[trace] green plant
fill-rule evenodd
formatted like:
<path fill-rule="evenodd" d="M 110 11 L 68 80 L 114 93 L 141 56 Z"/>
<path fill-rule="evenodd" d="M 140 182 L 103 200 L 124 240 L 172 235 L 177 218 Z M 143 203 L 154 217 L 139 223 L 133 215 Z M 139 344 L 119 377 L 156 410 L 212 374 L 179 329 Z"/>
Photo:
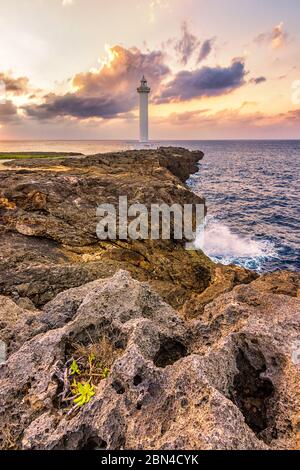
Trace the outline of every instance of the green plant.
<path fill-rule="evenodd" d="M 102 371 L 102 375 L 104 379 L 108 378 L 110 373 L 110 369 L 106 367 L 104 367 Z"/>
<path fill-rule="evenodd" d="M 9 160 L 30 159 L 59 159 L 73 155 L 76 155 L 76 153 L 71 154 L 64 152 L 59 153 L 53 152 L 31 152 L 33 153 L 27 152 L 21 152 L 17 153 L 9 152 L 0 152 L 0 160 Z"/>
<path fill-rule="evenodd" d="M 88 345 L 77 343 L 70 345 L 69 353 L 71 357 L 66 362 L 63 370 L 57 368 L 56 373 L 57 377 L 62 385 L 62 391 L 59 395 L 60 405 L 63 409 L 69 415 L 76 412 L 80 408 L 89 403 L 96 392 L 96 388 L 99 383 L 109 377 L 112 365 L 116 359 L 120 354 L 121 349 L 116 349 L 107 337 L 100 337 L 95 343 L 91 337 Z"/>
<path fill-rule="evenodd" d="M 77 361 L 74 359 L 70 367 L 70 374 L 71 376 L 76 374 L 79 375 L 81 374 Z"/>
<path fill-rule="evenodd" d="M 89 402 L 94 395 L 95 395 L 94 387 L 95 386 L 90 384 L 90 382 L 77 382 L 74 378 L 74 380 L 71 386 L 71 391 L 74 397 L 73 402 L 77 407 L 81 407 Z"/>

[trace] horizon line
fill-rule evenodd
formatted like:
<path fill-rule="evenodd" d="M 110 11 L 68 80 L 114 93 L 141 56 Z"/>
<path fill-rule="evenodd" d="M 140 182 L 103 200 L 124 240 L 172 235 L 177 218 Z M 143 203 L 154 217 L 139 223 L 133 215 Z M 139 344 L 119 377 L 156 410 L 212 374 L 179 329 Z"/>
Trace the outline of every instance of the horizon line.
<path fill-rule="evenodd" d="M 6 142 L 119 142 L 136 143 L 142 145 L 147 145 L 152 143 L 163 142 L 204 142 L 227 141 L 300 141 L 300 137 L 295 138 L 245 138 L 241 139 L 235 138 L 227 138 L 205 139 L 156 139 L 150 140 L 144 144 L 136 139 L 8 139 L 0 140 L 0 144 Z"/>

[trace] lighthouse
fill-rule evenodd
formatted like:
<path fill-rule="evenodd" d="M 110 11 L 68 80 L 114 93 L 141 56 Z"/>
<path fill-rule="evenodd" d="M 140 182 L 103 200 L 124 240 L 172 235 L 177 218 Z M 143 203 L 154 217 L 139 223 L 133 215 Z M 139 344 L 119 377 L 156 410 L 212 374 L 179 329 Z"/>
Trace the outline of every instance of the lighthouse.
<path fill-rule="evenodd" d="M 139 95 L 140 105 L 140 142 L 145 143 L 143 142 L 148 142 L 148 96 L 150 92 L 151 91 L 149 86 L 148 86 L 146 78 L 143 75 L 141 82 L 140 87 L 136 88 Z"/>

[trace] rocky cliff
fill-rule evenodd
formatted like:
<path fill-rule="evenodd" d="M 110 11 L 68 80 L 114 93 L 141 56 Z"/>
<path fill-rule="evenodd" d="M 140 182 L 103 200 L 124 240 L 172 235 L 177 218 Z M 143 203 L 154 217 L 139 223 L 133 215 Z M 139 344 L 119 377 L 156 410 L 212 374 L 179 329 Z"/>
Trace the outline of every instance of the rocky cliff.
<path fill-rule="evenodd" d="M 300 418 L 299 413 L 300 392 L 299 379 L 300 276 L 296 273 L 282 272 L 259 277 L 254 273 L 232 266 L 216 265 L 201 252 L 189 252 L 180 241 L 99 242 L 95 234 L 95 207 L 102 202 L 116 203 L 119 195 L 127 195 L 130 203 L 199 203 L 204 201 L 189 191 L 184 182 L 190 173 L 195 172 L 203 153 L 171 148 L 137 151 L 68 159 L 8 163 L 6 170 L 0 171 L 0 235 L 1 241 L 0 290 L 0 339 L 7 347 L 7 361 L 0 366 L 0 447 L 28 449 L 90 449 L 94 448 L 139 449 L 299 449 Z"/>
<path fill-rule="evenodd" d="M 191 315 L 190 307 L 185 310 L 185 304 L 196 297 L 198 309 L 211 300 L 216 294 L 229 290 L 236 284 L 255 279 L 254 274 L 241 269 L 214 265 L 202 252 L 187 252 L 182 243 L 173 240 L 165 241 L 99 242 L 96 233 L 96 206 L 101 203 L 118 204 L 118 197 L 127 195 L 129 204 L 139 202 L 148 206 L 153 203 L 182 204 L 203 203 L 204 199 L 193 194 L 184 183 L 189 174 L 197 170 L 197 163 L 204 155 L 200 152 L 190 152 L 184 149 L 164 148 L 157 151 L 150 150 L 98 155 L 84 158 L 73 158 L 58 160 L 30 160 L 7 163 L 8 171 L 0 171 L 0 240 L 2 249 L 0 256 L 0 293 L 10 296 L 18 303 L 30 300 L 37 307 L 42 306 L 60 292 L 93 280 L 110 276 L 120 269 L 126 269 L 138 280 L 147 281 L 164 299 L 187 315 Z"/>

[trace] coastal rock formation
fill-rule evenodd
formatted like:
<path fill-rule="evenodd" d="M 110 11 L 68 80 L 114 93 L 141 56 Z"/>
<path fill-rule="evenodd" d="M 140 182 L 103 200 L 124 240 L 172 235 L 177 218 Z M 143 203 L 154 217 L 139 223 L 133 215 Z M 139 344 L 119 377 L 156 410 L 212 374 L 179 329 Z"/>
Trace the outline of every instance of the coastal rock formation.
<path fill-rule="evenodd" d="M 270 273 L 260 276 L 253 284 L 254 286 L 263 292 L 268 292 L 276 294 L 281 294 L 288 295 L 294 297 L 300 297 L 300 277 L 299 273 L 286 271 L 278 271 L 276 272 Z"/>
<path fill-rule="evenodd" d="M 193 194 L 184 183 L 189 174 L 197 170 L 197 163 L 204 154 L 175 148 L 148 150 L 54 160 L 34 160 L 9 162 L 0 172 L 0 419 L 0 449 L 15 449 L 300 449 L 300 301 L 299 296 L 300 274 L 283 271 L 260 276 L 241 267 L 216 265 L 200 251 L 187 251 L 182 240 L 117 241 L 100 242 L 96 236 L 96 205 L 102 202 L 117 204 L 119 196 L 127 195 L 129 203 L 204 203 L 204 199 Z M 79 393 L 78 383 L 87 387 Z"/>
<path fill-rule="evenodd" d="M 183 242 L 174 240 L 116 241 L 99 242 L 96 233 L 96 208 L 101 202 L 118 204 L 119 196 L 127 196 L 129 204 L 139 202 L 148 206 L 152 203 L 204 204 L 204 199 L 193 194 L 184 183 L 189 174 L 197 170 L 197 163 L 203 156 L 203 152 L 193 152 L 178 148 L 162 148 L 158 150 L 143 150 L 64 159 L 36 159 L 8 162 L 7 171 L 0 171 L 0 241 L 1 245 L 0 262 L 0 293 L 13 298 L 18 303 L 22 298 L 29 299 L 39 308 L 60 292 L 96 279 L 110 276 L 120 269 L 126 269 L 138 280 L 147 281 L 169 304 L 190 316 L 192 304 L 184 308 L 185 303 L 206 291 L 205 295 L 197 301 L 197 315 L 204 305 L 221 293 L 229 290 L 239 283 L 249 282 L 256 277 L 254 273 L 238 268 L 217 266 L 200 251 L 186 251 Z"/>
<path fill-rule="evenodd" d="M 2 428 L 0 441 L 3 448 L 13 446 L 24 449 L 91 449 L 95 448 L 126 449 L 299 449 L 300 399 L 299 377 L 300 351 L 299 337 L 300 315 L 300 300 L 282 295 L 262 293 L 251 284 L 237 287 L 231 292 L 221 296 L 205 308 L 201 320 L 184 321 L 145 284 L 134 280 L 125 271 L 120 271 L 112 278 L 92 282 L 79 288 L 61 293 L 37 314 L 38 322 L 33 327 L 30 335 L 24 330 L 24 344 L 15 345 L 5 364 L 0 367 L 0 403 Z M 99 383 L 93 398 L 76 413 L 70 415 L 59 405 L 64 365 L 71 355 L 75 344 L 97 343 L 104 336 L 108 337 L 114 349 L 119 351 L 112 365 L 109 377 Z M 28 316 L 28 312 L 22 312 L 15 306 L 20 321 Z"/>

